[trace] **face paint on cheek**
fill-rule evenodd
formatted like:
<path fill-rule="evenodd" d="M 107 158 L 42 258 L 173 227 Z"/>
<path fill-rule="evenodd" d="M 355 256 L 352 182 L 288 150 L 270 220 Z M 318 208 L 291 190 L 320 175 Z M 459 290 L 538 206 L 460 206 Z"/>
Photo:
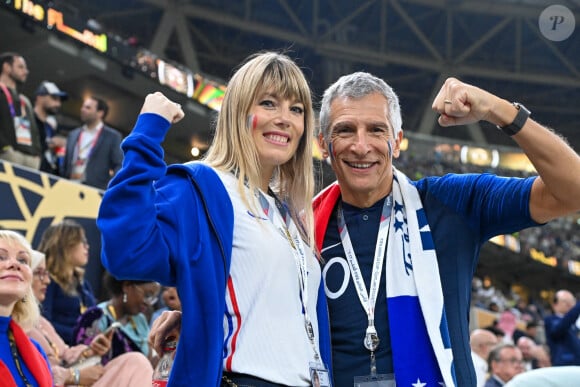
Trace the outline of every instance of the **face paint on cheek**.
<path fill-rule="evenodd" d="M 251 114 L 249 114 L 247 120 L 247 127 L 253 130 L 255 130 L 257 126 L 258 122 L 258 118 L 257 115 Z"/>
<path fill-rule="evenodd" d="M 333 148 L 332 143 L 330 140 L 327 144 L 328 144 L 328 148 L 329 156 L 333 161 L 335 158 L 334 152 Z"/>
<path fill-rule="evenodd" d="M 390 139 L 387 140 L 388 146 L 388 155 L 391 160 L 393 158 L 393 154 L 392 143 Z"/>

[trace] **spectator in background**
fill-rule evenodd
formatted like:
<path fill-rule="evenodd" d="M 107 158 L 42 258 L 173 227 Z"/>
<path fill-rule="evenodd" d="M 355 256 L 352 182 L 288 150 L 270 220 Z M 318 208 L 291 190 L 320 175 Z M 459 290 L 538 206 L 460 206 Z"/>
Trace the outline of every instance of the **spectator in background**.
<path fill-rule="evenodd" d="M 30 101 L 23 95 L 18 92 L 18 87 L 23 85 L 26 81 L 29 73 L 25 59 L 19 54 L 12 52 L 5 52 L 0 55 L 0 159 L 35 169 L 40 168 L 42 149 L 40 135 Z"/>
<path fill-rule="evenodd" d="M 499 319 L 497 325 L 497 327 L 501 329 L 505 334 L 504 341 L 507 342 L 514 343 L 513 334 L 515 331 L 517 326 L 517 322 L 515 314 L 510 310 L 505 310 L 500 313 Z"/>
<path fill-rule="evenodd" d="M 88 264 L 89 248 L 84 229 L 77 223 L 71 220 L 65 220 L 60 223 L 49 226 L 43 233 L 38 250 L 46 255 L 47 267 L 51 277 L 51 282 L 47 289 L 45 300 L 42 304 L 42 312 L 45 318 L 50 321 L 61 338 L 69 345 L 76 344 L 73 339 L 72 331 L 78 317 L 89 307 L 95 305 L 96 301 L 90 284 L 84 280 L 84 267 Z"/>
<path fill-rule="evenodd" d="M 477 387 L 483 387 L 488 376 L 488 359 L 491 349 L 499 343 L 497 336 L 488 330 L 482 329 L 474 329 L 470 336 L 470 340 L 471 354 L 475 370 L 477 382 Z"/>
<path fill-rule="evenodd" d="M 65 157 L 62 176 L 78 182 L 102 189 L 106 189 L 110 180 L 121 167 L 123 156 L 120 145 L 122 140 L 121 133 L 107 126 L 103 122 L 108 112 L 108 105 L 103 99 L 92 96 L 85 99 L 80 110 L 80 118 L 83 125 L 69 133 L 67 140 Z"/>
<path fill-rule="evenodd" d="M 73 332 L 75 342 L 79 344 L 90 344 L 98 334 L 105 331 L 115 322 L 121 323 L 120 327 L 112 333 L 112 349 L 107 355 L 103 356 L 103 365 L 128 352 L 139 352 L 149 359 L 153 358 L 148 344 L 149 324 L 144 312 L 157 301 L 160 286 L 157 282 L 147 281 L 119 280 L 106 273 L 104 279 L 104 287 L 109 291 L 111 298 L 87 310 L 78 320 Z M 153 370 L 150 363 L 147 371 L 151 380 Z"/>
<path fill-rule="evenodd" d="M 505 338 L 505 331 L 504 333 L 497 325 L 497 320 L 494 320 L 493 324 L 482 328 L 483 329 L 487 330 L 494 334 L 497 338 L 499 343 L 500 342 L 504 342 Z"/>
<path fill-rule="evenodd" d="M 528 321 L 527 323 L 526 321 L 526 326 L 525 330 L 521 330 L 517 326 L 512 335 L 513 342 L 517 344 L 518 340 L 522 337 L 528 337 L 537 343 L 536 337 L 537 335 L 538 323 L 535 321 Z"/>
<path fill-rule="evenodd" d="M 580 332 L 576 324 L 577 319 L 580 315 L 580 305 L 570 291 L 564 290 L 559 290 L 555 295 L 553 300 L 552 307 L 554 314 L 545 318 L 545 331 L 547 343 L 549 347 L 553 366 L 572 365 L 580 365 L 580 340 L 579 336 Z"/>
<path fill-rule="evenodd" d="M 521 351 L 515 345 L 503 343 L 493 348 L 490 353 L 488 359 L 488 365 L 490 372 L 490 376 L 483 387 L 501 387 L 515 376 L 523 372 L 524 372 L 524 362 Z"/>
<path fill-rule="evenodd" d="M 57 176 L 62 165 L 66 144 L 66 137 L 58 133 L 55 119 L 49 119 L 58 113 L 60 109 L 62 101 L 68 99 L 68 94 L 60 90 L 54 82 L 43 81 L 39 86 L 35 93 L 34 112 L 37 125 L 39 129 L 42 152 L 42 157 L 40 170 Z"/>
<path fill-rule="evenodd" d="M 40 322 L 32 329 L 28 331 L 28 335 L 40 344 L 48 356 L 54 378 L 55 386 L 76 385 L 99 387 L 141 387 L 147 385 L 151 382 L 151 375 L 144 371 L 152 367 L 146 358 L 138 353 L 131 353 L 125 354 L 108 363 L 104 368 L 101 364 L 101 356 L 105 355 L 111 349 L 111 342 L 110 337 L 104 334 L 97 334 L 90 343 L 71 346 L 66 345 L 48 320 L 41 318 Z M 47 287 L 51 280 L 46 267 L 44 254 L 35 251 L 32 259 L 33 281 L 33 289 L 36 299 L 41 302 L 44 300 Z"/>
<path fill-rule="evenodd" d="M 35 341 L 29 339 L 24 330 L 32 327 L 37 323 L 39 316 L 39 310 L 32 289 L 32 271 L 31 266 L 32 250 L 27 240 L 21 235 L 13 231 L 5 230 L 0 230 L 0 386 L 29 386 L 50 387 L 54 385 L 48 360 L 40 345 Z"/>
<path fill-rule="evenodd" d="M 517 347 L 521 350 L 523 357 L 525 370 L 528 371 L 532 369 L 542 368 L 551 366 L 550 357 L 545 348 L 537 344 L 530 338 L 526 336 L 521 336 L 516 342 Z"/>

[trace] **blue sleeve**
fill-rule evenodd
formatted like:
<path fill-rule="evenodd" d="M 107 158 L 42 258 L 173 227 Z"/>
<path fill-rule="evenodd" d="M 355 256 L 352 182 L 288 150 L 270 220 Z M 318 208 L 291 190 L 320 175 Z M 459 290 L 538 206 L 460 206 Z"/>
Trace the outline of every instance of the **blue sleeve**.
<path fill-rule="evenodd" d="M 442 177 L 436 177 L 428 178 L 418 182 L 418 189 L 428 188 L 428 195 L 434 197 L 450 210 L 467 218 L 470 225 L 482 238 L 480 242 L 485 242 L 491 237 L 502 234 L 509 234 L 525 228 L 539 225 L 531 219 L 529 206 L 531 189 L 535 177 L 527 178 L 500 177 L 492 174 L 449 174 Z"/>
<path fill-rule="evenodd" d="M 102 261 L 105 268 L 117 278 L 147 280 L 154 280 L 167 285 L 175 286 L 175 269 L 171 264 L 171 260 L 176 257 L 186 257 L 192 250 L 183 250 L 183 244 L 191 245 L 196 243 L 196 226 L 203 226 L 195 224 L 194 201 L 190 182 L 185 177 L 178 175 L 166 175 L 167 167 L 163 159 L 163 149 L 161 145 L 170 123 L 161 116 L 153 114 L 141 114 L 132 132 L 122 143 L 124 155 L 123 166 L 111 181 L 101 203 L 97 222 L 102 238 Z"/>
<path fill-rule="evenodd" d="M 111 149 L 110 164 L 111 162 L 110 169 L 116 173 L 121 168 L 123 160 L 123 152 L 121 148 L 122 137 L 117 131 L 113 131 L 114 136 L 113 139 L 113 143 L 110 149 Z"/>

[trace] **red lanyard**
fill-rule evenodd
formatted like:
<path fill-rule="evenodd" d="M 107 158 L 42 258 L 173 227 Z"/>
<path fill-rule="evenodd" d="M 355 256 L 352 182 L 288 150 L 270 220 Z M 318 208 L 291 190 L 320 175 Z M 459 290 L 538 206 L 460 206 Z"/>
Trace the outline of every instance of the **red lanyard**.
<path fill-rule="evenodd" d="M 12 117 L 16 117 L 16 113 L 14 107 L 14 103 L 11 92 L 8 89 L 3 83 L 0 83 L 0 87 L 4 93 L 6 97 L 9 106 L 10 112 Z M 20 97 L 21 107 L 21 115 L 24 116 L 25 106 L 24 100 Z"/>
<path fill-rule="evenodd" d="M 90 148 L 86 158 L 84 159 L 88 160 L 90 157 L 93 151 L 95 145 L 98 140 L 103 129 L 103 125 L 101 125 L 97 131 L 93 140 L 91 144 L 90 143 Z M 77 145 L 76 147 L 77 151 L 76 158 L 78 160 L 80 160 L 81 154 L 81 141 L 83 134 L 84 134 L 82 128 L 81 130 L 77 141 Z"/>

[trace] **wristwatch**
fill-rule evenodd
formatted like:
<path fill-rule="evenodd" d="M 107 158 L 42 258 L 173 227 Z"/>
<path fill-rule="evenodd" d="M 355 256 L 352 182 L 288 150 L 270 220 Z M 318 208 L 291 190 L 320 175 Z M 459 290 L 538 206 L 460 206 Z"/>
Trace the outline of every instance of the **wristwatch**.
<path fill-rule="evenodd" d="M 496 126 L 501 130 L 508 135 L 512 136 L 519 132 L 525 124 L 531 113 L 525 106 L 517 102 L 511 103 L 515 106 L 518 111 L 517 114 L 512 123 L 504 126 Z"/>

